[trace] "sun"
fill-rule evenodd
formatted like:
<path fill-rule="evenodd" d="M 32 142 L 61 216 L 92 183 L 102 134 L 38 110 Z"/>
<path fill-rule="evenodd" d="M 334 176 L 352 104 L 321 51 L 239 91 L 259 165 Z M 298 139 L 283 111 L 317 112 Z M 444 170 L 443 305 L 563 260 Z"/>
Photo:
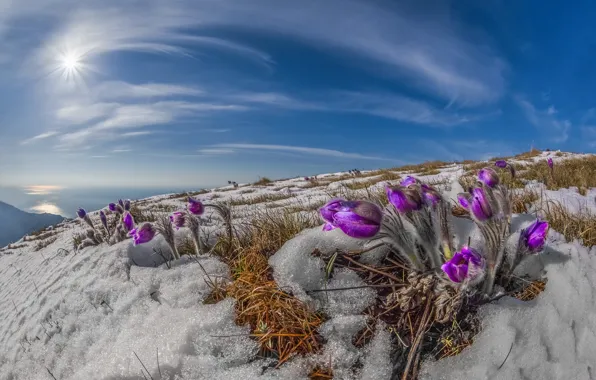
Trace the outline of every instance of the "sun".
<path fill-rule="evenodd" d="M 76 70 L 79 66 L 80 68 L 80 58 L 77 56 L 73 54 L 69 54 L 62 57 L 62 65 L 65 71 L 66 70 Z"/>
<path fill-rule="evenodd" d="M 82 75 L 86 72 L 87 66 L 84 61 L 84 57 L 76 52 L 74 51 L 65 51 L 67 52 L 62 52 L 56 55 L 55 59 L 56 61 L 56 70 L 61 76 L 64 80 L 71 81 L 77 81 L 82 80 Z"/>

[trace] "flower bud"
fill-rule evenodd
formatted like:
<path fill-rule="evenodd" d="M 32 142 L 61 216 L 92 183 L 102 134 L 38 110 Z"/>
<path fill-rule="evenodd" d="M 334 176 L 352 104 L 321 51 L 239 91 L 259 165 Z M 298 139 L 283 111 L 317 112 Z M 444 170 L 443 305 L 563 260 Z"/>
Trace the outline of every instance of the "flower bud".
<path fill-rule="evenodd" d="M 499 184 L 499 177 L 497 173 L 492 169 L 487 167 L 482 169 L 478 172 L 478 177 L 479 181 L 483 182 L 483 183 L 492 188 Z"/>
<path fill-rule="evenodd" d="M 188 197 L 188 203 L 187 208 L 190 213 L 196 215 L 202 215 L 204 212 L 204 205 L 198 200 L 193 199 L 192 197 Z"/>

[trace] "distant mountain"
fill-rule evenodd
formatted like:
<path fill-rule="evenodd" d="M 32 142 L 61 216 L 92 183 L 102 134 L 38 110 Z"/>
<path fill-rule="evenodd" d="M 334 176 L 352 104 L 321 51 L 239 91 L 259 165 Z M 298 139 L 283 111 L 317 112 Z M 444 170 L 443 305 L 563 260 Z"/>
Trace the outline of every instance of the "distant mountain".
<path fill-rule="evenodd" d="M 13 242 L 17 241 L 25 235 L 45 227 L 59 223 L 63 221 L 64 217 L 58 215 L 43 213 L 45 214 L 37 214 L 25 212 L 15 207 L 0 201 L 0 247 L 3 247 Z"/>

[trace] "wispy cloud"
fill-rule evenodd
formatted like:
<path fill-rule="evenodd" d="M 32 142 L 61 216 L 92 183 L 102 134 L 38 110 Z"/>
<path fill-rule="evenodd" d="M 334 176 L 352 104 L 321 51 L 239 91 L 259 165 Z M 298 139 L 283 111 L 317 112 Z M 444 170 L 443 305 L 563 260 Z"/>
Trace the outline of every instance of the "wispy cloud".
<path fill-rule="evenodd" d="M 391 93 L 369 92 L 328 91 L 308 96 L 309 100 L 303 100 L 287 94 L 270 92 L 266 93 L 240 93 L 229 97 L 234 100 L 280 108 L 294 110 L 365 114 L 405 122 L 424 125 L 445 127 L 462 124 L 485 117 L 486 115 L 468 112 L 463 114 L 453 110 L 437 107 L 427 102 Z"/>
<path fill-rule="evenodd" d="M 49 131 L 35 136 L 26 140 L 22 141 L 21 144 L 24 145 L 29 144 L 36 141 L 46 139 L 50 137 L 54 136 L 58 133 L 55 131 Z"/>
<path fill-rule="evenodd" d="M 234 154 L 236 151 L 234 149 L 216 148 L 203 148 L 205 149 L 200 149 L 198 150 L 199 154 L 204 155 L 223 155 Z"/>
<path fill-rule="evenodd" d="M 569 136 L 569 131 L 572 125 L 570 121 L 566 119 L 562 119 L 558 117 L 558 111 L 552 105 L 545 110 L 539 110 L 529 101 L 522 96 L 520 95 L 514 97 L 515 101 L 522 110 L 527 120 L 542 132 L 546 132 L 546 138 L 554 142 L 566 142 Z"/>
<path fill-rule="evenodd" d="M 178 96 L 196 96 L 204 93 L 197 88 L 173 84 L 157 83 L 149 83 L 137 85 L 121 81 L 108 81 L 100 83 L 97 87 L 92 90 L 96 98 L 101 99 L 127 99 L 152 98 Z"/>
<path fill-rule="evenodd" d="M 239 150 L 275 151 L 280 152 L 286 152 L 301 153 L 311 155 L 332 157 L 339 158 L 355 159 L 378 160 L 388 160 L 385 158 L 364 155 L 357 153 L 349 153 L 330 149 L 281 145 L 257 144 L 235 143 L 233 144 L 222 144 L 214 145 L 214 148 L 230 150 L 234 151 Z"/>

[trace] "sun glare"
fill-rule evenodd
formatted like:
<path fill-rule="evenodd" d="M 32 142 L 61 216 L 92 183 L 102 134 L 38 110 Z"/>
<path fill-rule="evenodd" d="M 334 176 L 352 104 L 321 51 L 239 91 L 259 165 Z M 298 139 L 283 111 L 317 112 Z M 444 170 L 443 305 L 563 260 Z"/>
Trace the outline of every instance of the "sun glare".
<path fill-rule="evenodd" d="M 61 75 L 63 79 L 76 81 L 80 79 L 86 70 L 86 66 L 82 59 L 83 58 L 81 55 L 71 51 L 67 52 L 61 53 L 56 57 L 57 65 L 57 70 Z"/>
<path fill-rule="evenodd" d="M 65 55 L 62 59 L 62 64 L 65 70 L 74 70 L 78 68 L 79 66 L 79 57 L 76 56 L 72 54 L 68 54 L 70 55 Z"/>

